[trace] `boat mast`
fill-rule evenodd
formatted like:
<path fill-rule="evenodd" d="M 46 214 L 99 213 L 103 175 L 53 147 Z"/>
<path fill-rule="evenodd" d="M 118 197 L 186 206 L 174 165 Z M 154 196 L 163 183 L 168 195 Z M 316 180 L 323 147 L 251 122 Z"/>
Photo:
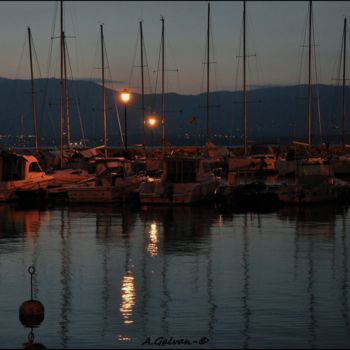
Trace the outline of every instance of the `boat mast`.
<path fill-rule="evenodd" d="M 162 27 L 161 43 L 162 49 L 162 69 L 161 67 L 162 75 L 162 98 L 161 102 L 162 118 L 162 145 L 163 157 L 165 153 L 165 82 L 164 65 L 165 57 L 164 36 L 164 17 L 161 17 Z"/>
<path fill-rule="evenodd" d="M 101 59 L 102 63 L 102 91 L 103 111 L 104 131 L 104 141 L 105 157 L 107 157 L 107 138 L 106 129 L 107 125 L 106 110 L 106 101 L 105 86 L 104 67 L 104 43 L 103 28 L 103 24 L 100 25 L 101 39 L 101 51 L 102 55 Z"/>
<path fill-rule="evenodd" d="M 206 135 L 206 146 L 208 149 L 208 143 L 210 140 L 210 3 L 208 2 L 207 23 L 207 108 Z"/>
<path fill-rule="evenodd" d="M 346 72 L 346 38 L 347 22 L 347 18 L 344 18 L 343 39 L 343 67 L 342 88 L 342 144 L 344 147 L 345 143 L 345 139 L 346 119 L 345 96 L 346 80 L 345 74 Z"/>
<path fill-rule="evenodd" d="M 66 56 L 67 58 L 66 49 L 66 44 L 65 33 L 63 30 L 63 37 L 62 41 L 63 47 L 63 60 L 64 80 L 64 85 L 65 103 L 65 107 L 67 135 L 67 145 L 69 149 L 71 145 L 70 128 L 70 122 L 69 107 L 68 88 L 67 73 L 67 69 Z"/>
<path fill-rule="evenodd" d="M 311 50 L 312 30 L 312 1 L 310 0 L 309 3 L 309 35 L 308 56 L 308 142 L 309 148 L 311 145 L 311 130 L 312 110 L 312 99 L 311 78 Z"/>
<path fill-rule="evenodd" d="M 243 117 L 244 127 L 243 125 L 244 133 L 244 155 L 247 155 L 248 151 L 247 144 L 247 99 L 246 78 L 246 1 L 244 0 L 243 3 Z"/>
<path fill-rule="evenodd" d="M 35 87 L 33 70 L 32 55 L 32 41 L 31 30 L 29 26 L 28 28 L 29 48 L 30 64 L 31 78 L 32 98 L 32 105 L 33 121 L 34 125 L 35 141 L 35 149 L 37 153 L 39 149 L 38 137 L 37 122 L 36 106 L 35 95 Z"/>
<path fill-rule="evenodd" d="M 63 73 L 63 42 L 64 38 L 63 25 L 63 1 L 61 0 L 60 5 L 60 167 L 63 168 L 63 136 L 64 120 L 63 99 L 64 94 Z"/>
<path fill-rule="evenodd" d="M 140 26 L 140 45 L 141 53 L 140 51 L 141 67 L 141 112 L 143 127 L 143 147 L 145 150 L 145 116 L 144 97 L 144 72 L 143 67 L 144 69 L 143 46 L 143 34 L 142 21 L 139 22 Z"/>

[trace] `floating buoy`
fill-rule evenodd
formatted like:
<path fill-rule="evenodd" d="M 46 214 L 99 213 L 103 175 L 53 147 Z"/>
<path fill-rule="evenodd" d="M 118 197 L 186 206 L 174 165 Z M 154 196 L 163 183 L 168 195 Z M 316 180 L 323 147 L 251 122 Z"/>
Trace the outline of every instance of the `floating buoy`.
<path fill-rule="evenodd" d="M 21 322 L 25 327 L 34 328 L 40 326 L 40 325 L 44 319 L 44 312 L 45 312 L 43 304 L 37 300 L 33 300 L 33 285 L 32 281 L 35 270 L 34 266 L 31 266 L 27 269 L 31 276 L 31 299 L 26 301 L 22 303 L 19 309 L 19 318 Z"/>
<path fill-rule="evenodd" d="M 37 327 L 41 324 L 44 319 L 44 308 L 43 304 L 39 301 L 35 300 L 29 300 L 22 303 L 19 310 L 19 318 L 22 324 L 26 327 L 33 328 Z"/>

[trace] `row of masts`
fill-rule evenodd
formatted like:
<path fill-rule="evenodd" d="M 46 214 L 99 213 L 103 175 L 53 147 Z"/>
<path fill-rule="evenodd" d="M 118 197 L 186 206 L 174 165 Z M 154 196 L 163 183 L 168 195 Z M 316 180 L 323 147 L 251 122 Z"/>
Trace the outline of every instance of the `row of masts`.
<path fill-rule="evenodd" d="M 69 148 L 71 143 L 67 72 L 66 51 L 66 42 L 64 29 L 63 12 L 63 1 L 60 1 L 60 113 L 60 151 L 61 167 L 63 167 L 64 133 L 64 120 L 66 124 L 67 144 Z M 242 103 L 243 121 L 243 133 L 244 155 L 248 153 L 247 93 L 246 55 L 246 1 L 243 1 L 243 75 L 243 87 L 242 91 L 243 97 Z M 311 146 L 312 114 L 312 25 L 312 0 L 309 1 L 308 31 L 308 100 L 307 106 L 308 124 L 308 145 Z M 166 146 L 165 121 L 165 31 L 164 18 L 161 17 L 162 26 L 161 43 L 161 114 L 162 136 L 161 142 L 164 156 Z M 208 1 L 207 14 L 207 45 L 206 60 L 207 67 L 206 71 L 207 75 L 206 110 L 207 110 L 206 121 L 206 144 L 210 143 L 210 124 L 211 120 L 210 87 L 210 43 L 210 4 Z M 343 55 L 342 74 L 342 144 L 345 145 L 346 113 L 346 100 L 345 96 L 346 80 L 346 44 L 347 22 L 345 17 L 344 22 L 342 44 Z M 101 43 L 102 81 L 102 93 L 104 137 L 103 135 L 105 155 L 107 158 L 107 128 L 105 78 L 104 47 L 103 23 L 100 26 Z M 33 70 L 32 47 L 32 39 L 30 27 L 28 27 L 30 66 L 31 77 L 32 99 L 32 108 L 35 138 L 35 150 L 39 151 L 39 143 L 36 106 L 34 77 Z M 142 21 L 139 22 L 140 30 L 141 96 L 141 111 L 143 139 L 143 147 L 145 147 L 145 106 L 144 83 L 144 52 L 143 54 L 144 43 Z M 125 146 L 127 136 L 125 132 L 124 139 Z"/>

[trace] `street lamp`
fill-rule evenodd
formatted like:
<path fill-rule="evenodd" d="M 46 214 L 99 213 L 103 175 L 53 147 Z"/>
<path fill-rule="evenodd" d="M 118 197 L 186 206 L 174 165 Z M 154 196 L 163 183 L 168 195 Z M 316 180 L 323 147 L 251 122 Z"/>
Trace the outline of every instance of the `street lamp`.
<path fill-rule="evenodd" d="M 124 103 L 124 142 L 125 150 L 127 150 L 127 104 L 130 98 L 130 94 L 128 90 L 126 89 L 124 89 L 121 94 L 121 98 Z"/>
<path fill-rule="evenodd" d="M 152 116 L 151 116 L 147 118 L 147 123 L 152 130 L 152 146 L 154 142 L 153 137 L 154 139 L 154 129 L 157 125 L 158 121 L 156 117 Z"/>
<path fill-rule="evenodd" d="M 152 128 L 156 126 L 157 122 L 157 118 L 152 116 L 148 118 L 147 121 L 148 125 Z"/>

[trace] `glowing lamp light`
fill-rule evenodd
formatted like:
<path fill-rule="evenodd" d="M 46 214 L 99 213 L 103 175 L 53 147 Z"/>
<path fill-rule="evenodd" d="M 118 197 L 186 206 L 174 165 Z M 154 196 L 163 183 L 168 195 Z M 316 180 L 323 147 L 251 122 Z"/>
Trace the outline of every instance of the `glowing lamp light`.
<path fill-rule="evenodd" d="M 130 98 L 130 94 L 127 89 L 124 89 L 121 94 L 121 98 L 124 103 L 127 103 L 128 102 Z"/>
<path fill-rule="evenodd" d="M 155 127 L 157 123 L 157 119 L 154 117 L 149 117 L 147 121 L 148 125 L 151 127 Z"/>

